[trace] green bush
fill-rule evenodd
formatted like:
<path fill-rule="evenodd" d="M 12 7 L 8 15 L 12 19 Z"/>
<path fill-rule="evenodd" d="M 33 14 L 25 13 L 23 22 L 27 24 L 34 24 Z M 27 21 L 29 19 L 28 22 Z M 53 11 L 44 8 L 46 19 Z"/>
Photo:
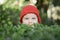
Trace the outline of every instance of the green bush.
<path fill-rule="evenodd" d="M 12 24 L 13 25 L 17 25 L 18 21 L 19 21 L 19 17 L 20 11 L 19 9 L 14 7 L 14 8 L 9 7 L 11 6 L 7 7 L 6 8 L 6 4 L 2 4 L 4 5 L 0 5 L 0 22 L 1 24 L 0 25 L 4 26 L 2 25 L 6 24 L 11 25 Z M 7 4 L 7 6 L 8 6 L 8 5 Z"/>
<path fill-rule="evenodd" d="M 0 40 L 60 40 L 60 26 L 56 25 L 49 26 L 40 24 L 39 25 L 37 24 L 33 25 L 36 26 L 34 28 L 27 25 L 21 24 L 22 25 L 18 24 L 17 26 L 9 25 L 11 26 L 7 25 L 2 27 L 1 25 L 0 30 Z"/>

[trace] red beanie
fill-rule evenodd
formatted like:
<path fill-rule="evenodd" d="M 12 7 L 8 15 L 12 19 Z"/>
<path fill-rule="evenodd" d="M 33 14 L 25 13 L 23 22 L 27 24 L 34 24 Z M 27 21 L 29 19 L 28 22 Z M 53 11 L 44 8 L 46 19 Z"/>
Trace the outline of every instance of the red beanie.
<path fill-rule="evenodd" d="M 34 6 L 30 5 L 26 5 L 28 6 L 25 6 L 22 10 L 20 14 L 20 23 L 22 23 L 22 20 L 23 16 L 29 13 L 33 13 L 37 16 L 38 20 L 38 23 L 41 23 L 41 19 L 39 15 L 38 9 Z"/>

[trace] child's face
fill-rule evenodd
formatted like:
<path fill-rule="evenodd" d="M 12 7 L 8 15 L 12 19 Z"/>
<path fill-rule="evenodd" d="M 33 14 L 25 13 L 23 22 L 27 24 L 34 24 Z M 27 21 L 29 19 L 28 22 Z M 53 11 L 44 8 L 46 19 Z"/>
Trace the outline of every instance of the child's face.
<path fill-rule="evenodd" d="M 26 14 L 23 18 L 22 20 L 23 24 L 26 24 L 31 26 L 35 23 L 38 23 L 38 19 L 36 15 L 32 13 L 28 13 L 30 14 Z"/>

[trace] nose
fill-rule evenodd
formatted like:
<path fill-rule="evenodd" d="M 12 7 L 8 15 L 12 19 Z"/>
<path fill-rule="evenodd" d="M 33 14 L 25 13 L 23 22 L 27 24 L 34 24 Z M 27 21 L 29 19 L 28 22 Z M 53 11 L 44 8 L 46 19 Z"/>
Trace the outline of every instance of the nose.
<path fill-rule="evenodd" d="M 30 26 L 34 24 L 33 23 L 31 19 L 30 19 L 28 23 Z"/>
<path fill-rule="evenodd" d="M 32 21 L 33 20 L 29 19 L 29 23 L 32 23 Z"/>

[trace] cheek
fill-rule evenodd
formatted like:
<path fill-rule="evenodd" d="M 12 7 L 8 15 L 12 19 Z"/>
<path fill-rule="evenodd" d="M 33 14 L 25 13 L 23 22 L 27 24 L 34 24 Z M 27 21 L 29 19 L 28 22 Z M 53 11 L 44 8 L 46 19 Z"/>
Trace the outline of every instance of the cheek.
<path fill-rule="evenodd" d="M 26 20 L 22 20 L 23 25 L 24 24 L 27 24 L 29 22 Z"/>
<path fill-rule="evenodd" d="M 38 23 L 38 20 L 37 19 L 32 22 L 37 23 Z"/>

